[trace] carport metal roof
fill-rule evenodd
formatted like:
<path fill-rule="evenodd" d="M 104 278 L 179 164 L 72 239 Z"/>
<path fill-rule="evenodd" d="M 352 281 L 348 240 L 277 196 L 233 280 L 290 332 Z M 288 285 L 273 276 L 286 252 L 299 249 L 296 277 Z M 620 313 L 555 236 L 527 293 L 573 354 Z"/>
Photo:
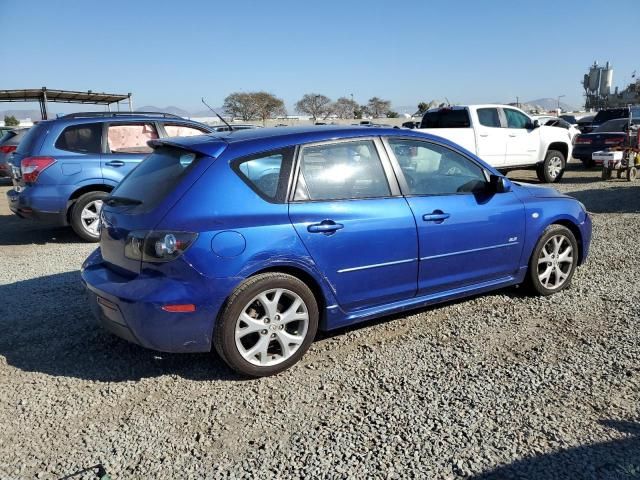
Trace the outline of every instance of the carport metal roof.
<path fill-rule="evenodd" d="M 42 119 L 48 119 L 47 102 L 71 103 L 92 104 L 106 105 L 110 112 L 110 106 L 117 103 L 118 109 L 121 101 L 127 101 L 129 107 L 129 111 L 132 111 L 132 94 L 119 94 L 97 93 L 90 90 L 85 92 L 78 91 L 47 89 L 45 86 L 39 89 L 28 89 L 0 90 L 0 102 L 33 102 L 37 101 L 40 105 L 41 115 Z"/>

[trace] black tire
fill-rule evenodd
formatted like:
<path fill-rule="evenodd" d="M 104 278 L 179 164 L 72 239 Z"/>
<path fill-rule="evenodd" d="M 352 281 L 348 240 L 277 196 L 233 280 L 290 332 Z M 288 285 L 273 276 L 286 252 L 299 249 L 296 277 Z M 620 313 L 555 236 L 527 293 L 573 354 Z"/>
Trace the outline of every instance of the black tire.
<path fill-rule="evenodd" d="M 612 169 L 603 167 L 601 173 L 601 179 L 603 180 L 607 180 L 611 179 L 612 173 Z"/>
<path fill-rule="evenodd" d="M 622 169 L 617 169 L 616 172 L 616 177 L 619 179 L 621 179 L 623 174 Z"/>
<path fill-rule="evenodd" d="M 79 237 L 88 242 L 99 242 L 99 233 L 90 231 L 86 228 L 81 215 L 86 206 L 96 201 L 102 201 L 110 194 L 100 191 L 92 191 L 84 194 L 78 198 L 72 208 L 70 219 L 73 230 Z M 95 219 L 96 222 L 100 220 Z"/>
<path fill-rule="evenodd" d="M 222 359 L 234 370 L 243 375 L 254 377 L 262 377 L 276 374 L 289 368 L 300 360 L 312 343 L 318 328 L 319 314 L 317 302 L 311 289 L 302 281 L 294 276 L 277 272 L 258 274 L 248 279 L 239 286 L 228 299 L 216 323 L 213 338 L 214 347 Z M 236 345 L 235 334 L 236 322 L 249 302 L 262 292 L 277 288 L 283 288 L 296 294 L 304 301 L 308 315 L 308 321 L 307 332 L 301 345 L 290 357 L 278 364 L 267 366 L 254 365 L 242 356 Z"/>
<path fill-rule="evenodd" d="M 533 292 L 539 295 L 546 296 L 559 292 L 568 287 L 576 270 L 579 252 L 577 242 L 573 233 L 565 226 L 554 224 L 547 227 L 539 239 L 530 258 L 527 276 L 527 281 Z M 550 240 L 558 236 L 566 238 L 572 249 L 572 260 L 570 264 L 570 268 L 562 274 L 568 274 L 561 285 L 555 288 L 549 288 L 543 284 L 540 278 L 540 274 L 545 272 L 539 272 L 540 267 L 539 260 L 543 249 Z M 543 264 L 542 269 L 546 268 Z"/>
<path fill-rule="evenodd" d="M 560 181 L 565 171 L 566 165 L 566 158 L 562 152 L 555 150 L 549 150 L 545 156 L 545 160 L 537 165 L 536 172 L 539 180 L 544 183 L 552 183 Z"/>
<path fill-rule="evenodd" d="M 590 169 L 594 167 L 595 166 L 595 162 L 592 160 L 583 160 L 582 163 L 584 168 L 586 169 Z"/>

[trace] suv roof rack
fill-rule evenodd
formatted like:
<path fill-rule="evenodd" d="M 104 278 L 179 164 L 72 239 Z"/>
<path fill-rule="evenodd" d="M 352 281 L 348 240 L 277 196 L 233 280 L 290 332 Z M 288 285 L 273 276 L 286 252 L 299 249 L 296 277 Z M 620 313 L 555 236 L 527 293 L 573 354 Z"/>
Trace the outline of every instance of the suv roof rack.
<path fill-rule="evenodd" d="M 157 116 L 165 118 L 176 118 L 183 119 L 178 115 L 169 113 L 157 112 L 151 112 L 144 111 L 140 112 L 78 112 L 65 115 L 59 118 L 81 118 L 104 117 L 121 117 L 144 116 Z"/>

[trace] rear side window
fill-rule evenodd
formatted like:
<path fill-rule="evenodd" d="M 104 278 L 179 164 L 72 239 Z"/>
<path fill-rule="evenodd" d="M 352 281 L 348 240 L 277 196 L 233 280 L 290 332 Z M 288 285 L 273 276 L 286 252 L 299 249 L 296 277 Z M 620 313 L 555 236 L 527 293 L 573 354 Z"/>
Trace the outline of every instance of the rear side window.
<path fill-rule="evenodd" d="M 205 131 L 191 126 L 175 124 L 165 124 L 164 126 L 167 136 L 171 137 L 175 137 L 194 136 L 209 133 Z"/>
<path fill-rule="evenodd" d="M 169 147 L 160 147 L 155 150 L 140 163 L 116 188 L 112 193 L 112 196 L 123 197 L 141 202 L 139 209 L 145 211 L 150 211 L 178 185 L 188 170 L 202 158 L 195 153 L 180 149 Z"/>
<path fill-rule="evenodd" d="M 266 200 L 275 203 L 283 203 L 285 199 L 290 170 L 293 158 L 294 148 L 287 148 L 281 150 L 258 154 L 238 160 L 233 163 L 233 168 L 247 184 L 254 191 Z"/>
<path fill-rule="evenodd" d="M 142 154 L 151 152 L 152 148 L 147 145 L 147 141 L 159 138 L 154 125 L 149 123 L 141 123 L 139 124 L 112 124 L 108 126 L 107 138 L 109 151 L 112 153 L 125 153 Z"/>
<path fill-rule="evenodd" d="M 16 151 L 17 153 L 25 155 L 32 155 L 40 140 L 41 136 L 45 134 L 46 130 L 45 124 L 41 123 L 35 125 L 29 129 L 28 133 L 24 136 L 19 145 Z"/>
<path fill-rule="evenodd" d="M 421 128 L 469 128 L 471 125 L 468 112 L 466 109 L 442 109 L 440 110 L 427 112 L 422 119 Z"/>
<path fill-rule="evenodd" d="M 300 155 L 300 171 L 294 200 L 332 200 L 387 197 L 391 194 L 384 170 L 373 141 L 369 140 L 344 142 L 314 146 L 304 147 Z"/>
<path fill-rule="evenodd" d="M 499 116 L 497 108 L 479 108 L 477 112 L 480 124 L 484 126 L 497 128 L 501 127 Z"/>
<path fill-rule="evenodd" d="M 55 146 L 57 149 L 79 153 L 101 153 L 102 124 L 82 124 L 65 128 L 56 141 Z"/>

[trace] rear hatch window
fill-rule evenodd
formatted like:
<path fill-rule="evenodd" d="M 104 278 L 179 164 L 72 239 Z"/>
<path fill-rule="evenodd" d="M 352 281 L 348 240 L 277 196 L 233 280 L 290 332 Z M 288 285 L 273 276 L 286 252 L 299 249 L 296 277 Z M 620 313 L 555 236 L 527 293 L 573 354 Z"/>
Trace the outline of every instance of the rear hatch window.
<path fill-rule="evenodd" d="M 440 110 L 427 112 L 422 119 L 421 128 L 470 128 L 470 121 L 468 111 L 465 109 L 442 109 Z"/>
<path fill-rule="evenodd" d="M 118 185 L 111 195 L 111 205 L 120 204 L 134 206 L 135 213 L 143 213 L 153 210 L 180 182 L 187 172 L 199 162 L 202 156 L 193 152 L 177 148 L 164 146 L 156 149 Z"/>
<path fill-rule="evenodd" d="M 25 156 L 30 156 L 36 154 L 35 150 L 40 146 L 40 140 L 44 133 L 46 129 L 46 125 L 43 123 L 38 123 L 29 129 L 25 136 L 22 138 L 16 151 L 19 154 Z"/>

